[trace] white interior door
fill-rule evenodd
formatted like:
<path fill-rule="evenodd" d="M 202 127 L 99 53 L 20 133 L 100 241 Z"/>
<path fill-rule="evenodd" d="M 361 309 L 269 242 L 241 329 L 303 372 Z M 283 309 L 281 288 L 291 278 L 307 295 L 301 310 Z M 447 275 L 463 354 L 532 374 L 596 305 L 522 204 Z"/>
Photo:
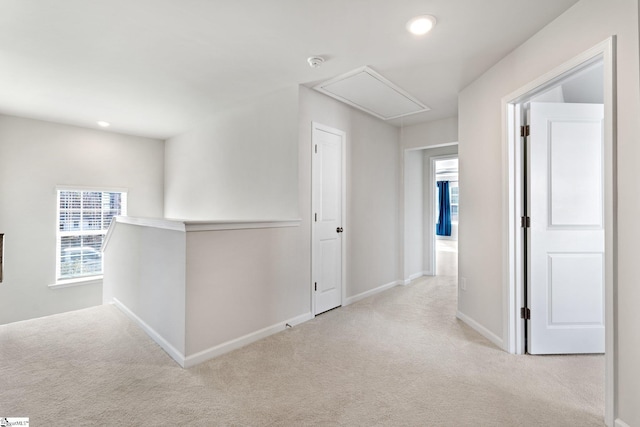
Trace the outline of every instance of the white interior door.
<path fill-rule="evenodd" d="M 603 174 L 604 170 L 603 131 L 604 108 L 601 104 L 530 103 L 529 184 L 529 209 L 531 222 L 529 232 L 529 296 L 530 320 L 528 324 L 529 354 L 543 354 L 603 353 L 605 348 L 604 331 L 604 223 Z"/>
<path fill-rule="evenodd" d="M 313 291 L 315 296 L 314 314 L 318 314 L 342 305 L 342 258 L 343 204 L 343 147 L 345 134 L 340 131 L 314 123 L 312 137 L 313 150 L 312 173 L 312 270 Z"/>

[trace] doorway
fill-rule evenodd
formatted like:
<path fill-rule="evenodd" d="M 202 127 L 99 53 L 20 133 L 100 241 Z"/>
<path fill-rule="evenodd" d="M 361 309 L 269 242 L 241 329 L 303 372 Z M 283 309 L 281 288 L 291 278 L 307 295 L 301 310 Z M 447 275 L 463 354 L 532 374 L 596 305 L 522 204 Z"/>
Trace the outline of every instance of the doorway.
<path fill-rule="evenodd" d="M 435 261 L 435 276 L 457 276 L 458 266 L 458 218 L 459 206 L 458 161 L 457 155 L 449 156 L 435 156 L 431 158 L 432 183 L 431 187 L 433 194 L 432 201 L 435 232 L 433 238 Z"/>
<path fill-rule="evenodd" d="M 408 284 L 412 281 L 423 276 L 433 276 L 437 275 L 436 218 L 437 213 L 435 209 L 436 185 L 434 166 L 434 159 L 438 158 L 447 159 L 457 158 L 458 148 L 457 141 L 432 147 L 426 147 L 414 149 L 408 149 L 404 151 L 404 164 L 403 173 L 404 189 L 403 196 L 404 218 L 403 253 L 404 263 L 403 268 L 404 284 Z M 448 253 L 453 263 L 457 264 L 457 251 Z M 457 267 L 449 267 L 449 272 L 457 274 Z M 457 222 L 454 230 L 457 234 Z"/>
<path fill-rule="evenodd" d="M 521 312 L 524 352 L 532 354 L 604 353 L 604 261 L 605 257 L 604 226 L 604 142 L 603 138 L 604 108 L 604 63 L 600 55 L 576 66 L 551 83 L 520 98 L 514 105 L 519 132 L 520 154 L 517 158 L 519 165 L 520 243 L 517 256 L 521 259 L 521 283 L 522 305 Z"/>
<path fill-rule="evenodd" d="M 602 192 L 603 196 L 602 211 L 604 241 L 603 262 L 604 327 L 605 361 L 605 419 L 614 420 L 613 395 L 615 388 L 614 366 L 615 350 L 613 333 L 615 278 L 615 136 L 615 108 L 614 38 L 609 38 L 534 81 L 503 98 L 504 147 L 505 207 L 505 225 L 506 237 L 504 247 L 505 321 L 504 325 L 506 349 L 513 354 L 524 354 L 528 329 L 526 319 L 529 315 L 526 304 L 528 291 L 525 287 L 529 274 L 527 270 L 529 254 L 525 252 L 528 234 L 527 227 L 529 221 L 526 203 L 526 190 L 528 183 L 524 181 L 522 169 L 528 164 L 523 160 L 527 151 L 521 143 L 526 132 L 524 105 L 538 96 L 554 96 L 553 91 L 558 85 L 598 64 L 602 63 L 602 93 L 604 117 L 602 121 Z"/>

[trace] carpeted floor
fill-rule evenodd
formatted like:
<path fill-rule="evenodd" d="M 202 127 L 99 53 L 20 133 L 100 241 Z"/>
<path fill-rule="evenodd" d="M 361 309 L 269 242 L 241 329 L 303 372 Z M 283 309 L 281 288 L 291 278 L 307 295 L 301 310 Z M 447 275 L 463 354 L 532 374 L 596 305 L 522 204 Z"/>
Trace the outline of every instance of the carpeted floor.
<path fill-rule="evenodd" d="M 458 241 L 456 240 L 436 239 L 436 276 L 457 276 L 458 272 Z"/>
<path fill-rule="evenodd" d="M 374 426 L 603 426 L 603 356 L 561 356 L 547 357 L 513 356 L 503 352 L 455 318 L 456 277 L 423 278 L 405 287 L 398 287 L 345 308 L 336 309 L 296 327 L 185 371 L 115 307 L 103 306 L 0 327 L 0 416 L 29 417 L 32 426 L 58 425 L 71 426 L 97 425 L 140 426 Z"/>

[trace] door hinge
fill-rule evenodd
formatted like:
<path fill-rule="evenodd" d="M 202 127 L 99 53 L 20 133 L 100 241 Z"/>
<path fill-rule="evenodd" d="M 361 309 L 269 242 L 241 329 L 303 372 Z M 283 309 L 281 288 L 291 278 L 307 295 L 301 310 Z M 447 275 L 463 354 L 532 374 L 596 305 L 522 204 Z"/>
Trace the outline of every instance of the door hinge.
<path fill-rule="evenodd" d="M 315 153 L 319 152 L 318 151 L 318 147 L 316 143 L 315 145 Z"/>
<path fill-rule="evenodd" d="M 529 308 L 525 307 L 522 307 L 521 310 L 521 318 L 526 320 L 530 320 L 531 313 Z"/>
<path fill-rule="evenodd" d="M 317 213 L 314 213 L 314 221 L 317 222 Z"/>
<path fill-rule="evenodd" d="M 314 291 L 317 291 L 317 282 L 314 282 Z"/>
<path fill-rule="evenodd" d="M 530 126 L 528 125 L 524 125 L 526 126 L 521 126 L 521 137 L 528 137 L 530 134 Z"/>
<path fill-rule="evenodd" d="M 522 216 L 521 219 L 521 228 L 530 228 L 531 224 L 531 222 L 530 217 L 526 216 Z"/>

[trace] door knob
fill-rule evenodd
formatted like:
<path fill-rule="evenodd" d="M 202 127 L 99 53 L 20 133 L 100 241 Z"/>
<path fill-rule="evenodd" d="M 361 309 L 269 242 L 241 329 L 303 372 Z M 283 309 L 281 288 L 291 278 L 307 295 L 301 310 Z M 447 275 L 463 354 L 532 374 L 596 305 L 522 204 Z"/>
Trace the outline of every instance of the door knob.
<path fill-rule="evenodd" d="M 336 230 L 337 233 L 341 233 L 343 232 L 343 228 L 342 227 L 338 227 Z"/>

